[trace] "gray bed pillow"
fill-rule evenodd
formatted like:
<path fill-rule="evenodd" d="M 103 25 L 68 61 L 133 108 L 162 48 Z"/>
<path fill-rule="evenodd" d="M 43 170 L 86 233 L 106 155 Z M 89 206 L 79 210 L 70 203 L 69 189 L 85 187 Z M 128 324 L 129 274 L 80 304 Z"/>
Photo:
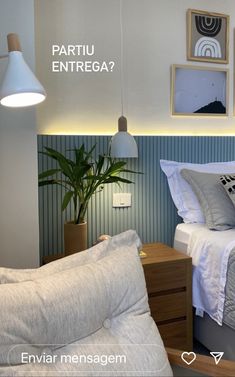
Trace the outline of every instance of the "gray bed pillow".
<path fill-rule="evenodd" d="M 220 182 L 221 174 L 202 173 L 191 170 L 186 169 L 182 169 L 181 172 L 182 177 L 190 184 L 199 201 L 203 212 L 206 219 L 206 223 L 209 229 L 218 230 L 226 230 L 235 227 L 235 208 L 233 204 L 227 195 L 223 187 Z"/>

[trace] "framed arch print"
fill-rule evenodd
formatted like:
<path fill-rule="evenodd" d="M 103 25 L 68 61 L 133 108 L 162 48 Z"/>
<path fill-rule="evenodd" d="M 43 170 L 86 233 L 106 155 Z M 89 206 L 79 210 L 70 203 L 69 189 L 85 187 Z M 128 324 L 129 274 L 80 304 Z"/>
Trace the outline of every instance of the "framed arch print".
<path fill-rule="evenodd" d="M 225 64 L 229 63 L 229 16 L 224 14 L 214 13 L 199 10 L 189 9 L 187 12 L 187 60 L 198 61 L 211 62 Z"/>

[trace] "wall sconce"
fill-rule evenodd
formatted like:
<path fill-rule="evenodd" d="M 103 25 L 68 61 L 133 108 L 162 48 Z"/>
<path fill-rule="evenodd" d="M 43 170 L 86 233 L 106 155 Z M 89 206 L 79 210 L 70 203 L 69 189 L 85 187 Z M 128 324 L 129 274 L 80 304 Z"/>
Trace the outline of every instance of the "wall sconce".
<path fill-rule="evenodd" d="M 8 58 L 8 63 L 4 78 L 0 90 L 0 101 L 1 105 L 9 107 L 23 107 L 35 105 L 41 102 L 46 98 L 46 94 L 45 90 L 28 66 L 25 61 L 22 54 L 19 39 L 17 34 L 12 33 L 7 35 L 8 45 L 8 50 L 9 54 L 0 56 L 0 58 Z"/>

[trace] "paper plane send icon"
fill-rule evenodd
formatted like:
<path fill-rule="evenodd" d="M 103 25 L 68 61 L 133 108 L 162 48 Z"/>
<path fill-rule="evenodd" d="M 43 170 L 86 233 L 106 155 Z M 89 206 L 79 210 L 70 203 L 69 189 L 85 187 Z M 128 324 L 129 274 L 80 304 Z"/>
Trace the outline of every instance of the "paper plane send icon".
<path fill-rule="evenodd" d="M 224 352 L 210 352 L 211 356 L 213 356 L 213 357 L 215 361 L 216 366 L 220 361 L 224 354 Z"/>

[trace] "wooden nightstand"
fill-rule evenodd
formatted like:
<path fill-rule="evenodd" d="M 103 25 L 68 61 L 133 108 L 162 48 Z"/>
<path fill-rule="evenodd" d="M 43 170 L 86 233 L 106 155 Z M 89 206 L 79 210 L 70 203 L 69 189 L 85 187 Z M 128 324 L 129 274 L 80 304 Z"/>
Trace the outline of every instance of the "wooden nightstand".
<path fill-rule="evenodd" d="M 152 315 L 157 325 L 165 346 L 184 350 L 188 351 L 192 350 L 192 262 L 191 258 L 162 243 L 155 243 L 151 244 L 145 244 L 143 247 L 144 252 L 147 253 L 147 257 L 141 260 L 144 270 L 149 299 L 149 303 Z"/>

